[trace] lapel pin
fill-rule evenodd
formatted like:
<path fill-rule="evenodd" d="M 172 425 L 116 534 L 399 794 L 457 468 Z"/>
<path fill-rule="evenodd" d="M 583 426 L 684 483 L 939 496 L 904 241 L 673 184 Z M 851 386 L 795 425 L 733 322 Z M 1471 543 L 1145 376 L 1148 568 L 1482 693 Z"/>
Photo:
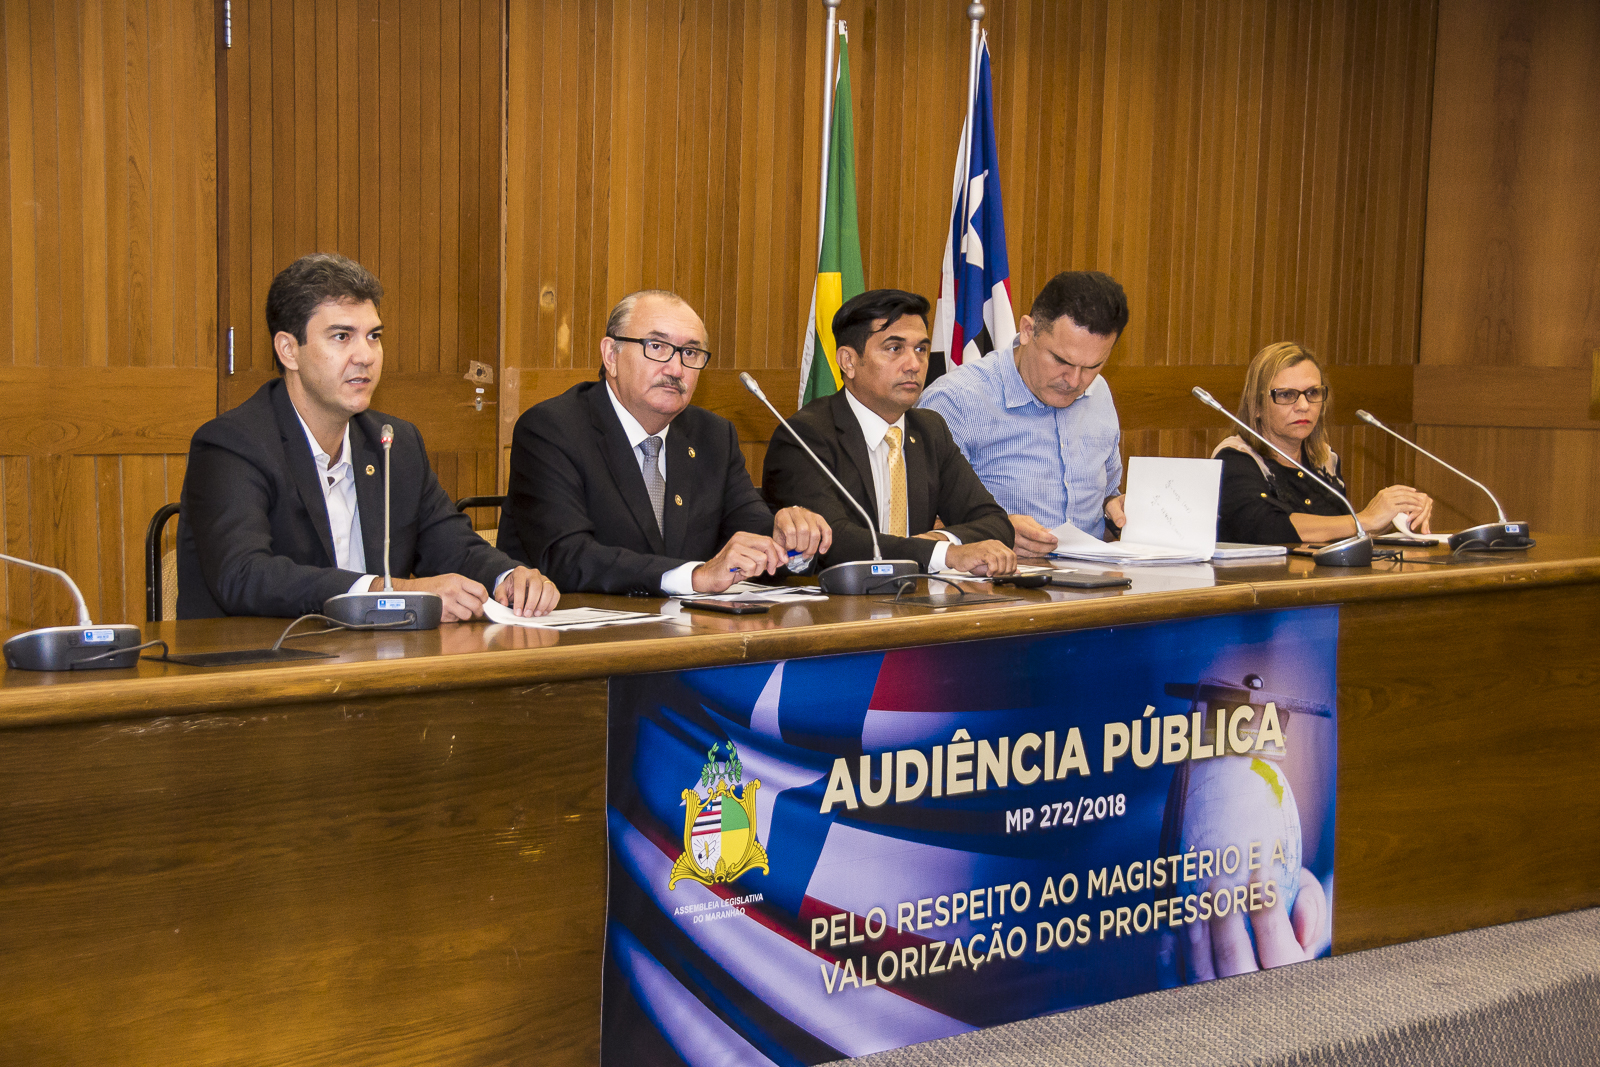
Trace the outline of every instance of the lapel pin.
<path fill-rule="evenodd" d="M 675 494 L 674 499 L 675 505 L 679 506 L 683 506 L 683 499 L 680 495 Z"/>
<path fill-rule="evenodd" d="M 691 445 L 687 450 L 690 459 L 696 458 L 696 453 L 693 447 Z"/>
<path fill-rule="evenodd" d="M 908 438 L 909 442 L 913 444 L 916 443 L 916 437 L 912 436 Z"/>
<path fill-rule="evenodd" d="M 365 473 L 369 476 L 376 474 L 375 466 L 368 464 L 365 469 Z"/>

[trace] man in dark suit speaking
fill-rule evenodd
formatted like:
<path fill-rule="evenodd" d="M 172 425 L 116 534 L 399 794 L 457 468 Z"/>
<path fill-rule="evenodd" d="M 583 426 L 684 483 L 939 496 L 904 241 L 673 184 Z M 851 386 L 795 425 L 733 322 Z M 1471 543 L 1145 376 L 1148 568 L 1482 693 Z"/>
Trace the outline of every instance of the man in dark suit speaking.
<path fill-rule="evenodd" d="M 802 568 L 831 544 L 831 532 L 816 514 L 794 506 L 773 514 L 751 482 L 732 423 L 690 403 L 702 368 L 709 363 L 706 330 L 698 315 L 676 294 L 651 289 L 624 297 L 611 312 L 600 347 L 601 380 L 581 383 L 523 413 L 514 428 L 508 498 L 501 520 L 500 545 L 541 568 L 566 590 L 670 596 L 723 591 L 742 578 Z"/>
<path fill-rule="evenodd" d="M 560 596 L 552 582 L 487 544 L 452 505 L 428 464 L 420 434 L 410 422 L 367 410 L 382 371 L 381 285 L 371 273 L 340 255 L 303 256 L 273 279 L 265 311 L 280 378 L 265 385 L 245 403 L 200 427 L 192 441 L 182 497 L 178 543 L 180 619 L 232 615 L 293 616 L 320 611 L 325 600 L 340 593 L 381 591 L 385 525 L 380 427 L 393 425 L 391 562 L 395 588 L 440 594 L 445 621 L 478 617 L 489 593 L 523 616 L 548 614 Z"/>
<path fill-rule="evenodd" d="M 809 403 L 789 421 L 876 522 L 883 557 L 916 560 L 928 574 L 948 570 L 994 575 L 1014 572 L 1013 529 L 1005 511 L 995 502 L 955 444 L 942 416 L 914 406 L 922 392 L 928 365 L 927 299 L 900 290 L 873 290 L 845 302 L 832 320 L 844 390 Z M 818 511 L 834 529 L 834 547 L 819 561 L 824 565 L 872 558 L 872 541 L 858 511 L 848 503 L 781 425 L 771 440 L 764 464 L 763 491 L 771 503 L 799 504 Z"/>

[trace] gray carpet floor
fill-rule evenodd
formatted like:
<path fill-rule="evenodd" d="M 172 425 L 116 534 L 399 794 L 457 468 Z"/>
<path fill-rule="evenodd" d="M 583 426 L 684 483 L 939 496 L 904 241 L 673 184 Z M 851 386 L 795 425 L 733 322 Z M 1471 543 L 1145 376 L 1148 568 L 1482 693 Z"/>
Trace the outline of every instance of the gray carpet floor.
<path fill-rule="evenodd" d="M 1455 1067 L 1600 1064 L 1600 909 L 1592 909 L 1324 959 L 1270 971 L 1150 994 L 843 1062 L 869 1067 L 1015 1067 L 1086 1065 L 1095 1067 L 1335 1065 L 1357 1067 L 1407 1065 Z"/>

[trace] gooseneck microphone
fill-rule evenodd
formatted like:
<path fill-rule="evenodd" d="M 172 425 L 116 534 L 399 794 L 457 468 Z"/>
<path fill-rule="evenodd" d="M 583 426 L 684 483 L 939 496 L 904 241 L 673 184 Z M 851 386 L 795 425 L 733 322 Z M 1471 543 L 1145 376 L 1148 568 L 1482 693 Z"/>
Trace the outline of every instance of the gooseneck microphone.
<path fill-rule="evenodd" d="M 434 593 L 418 591 L 395 592 L 392 583 L 390 557 L 391 522 L 390 475 L 393 426 L 385 422 L 380 429 L 380 440 L 384 453 L 384 487 L 383 592 L 354 592 L 337 595 L 324 601 L 323 614 L 337 622 L 349 625 L 392 624 L 387 628 L 398 630 L 426 630 L 438 628 L 442 617 L 442 598 Z"/>
<path fill-rule="evenodd" d="M 859 501 L 850 494 L 804 440 L 770 402 L 753 377 L 748 372 L 740 372 L 740 382 L 769 409 L 804 451 L 863 517 L 873 545 L 873 560 L 839 563 L 822 570 L 818 576 L 819 585 L 825 594 L 859 595 L 882 590 L 896 578 L 921 574 L 921 566 L 914 560 L 883 560 L 876 531 L 876 523 Z"/>
<path fill-rule="evenodd" d="M 72 594 L 78 618 L 78 625 L 37 628 L 17 635 L 4 642 L 3 653 L 7 666 L 13 669 L 48 671 L 83 669 L 126 668 L 136 664 L 142 640 L 140 627 L 128 624 L 96 626 L 92 623 L 83 596 L 73 580 L 65 571 L 1 553 L 0 560 L 53 575 L 65 583 Z"/>
<path fill-rule="evenodd" d="M 1498 550 L 1527 548 L 1534 544 L 1530 536 L 1530 526 L 1524 522 L 1507 522 L 1503 509 L 1494 495 L 1485 485 L 1385 425 L 1367 411 L 1358 409 L 1355 414 L 1361 420 L 1385 432 L 1481 489 L 1495 506 L 1499 521 L 1472 527 L 1450 536 L 1448 544 L 1452 551 L 1475 545 Z"/>
<path fill-rule="evenodd" d="M 1296 468 L 1325 488 L 1345 504 L 1355 522 L 1357 532 L 1354 536 L 1333 542 L 1313 552 L 1312 557 L 1317 565 L 1337 567 L 1366 567 L 1372 564 L 1373 544 L 1350 500 L 1341 492 L 1311 470 L 1263 437 L 1226 409 L 1205 390 L 1197 386 L 1192 389 L 1192 394 L 1203 403 L 1219 412 L 1243 429 L 1253 438 L 1261 441 Z"/>

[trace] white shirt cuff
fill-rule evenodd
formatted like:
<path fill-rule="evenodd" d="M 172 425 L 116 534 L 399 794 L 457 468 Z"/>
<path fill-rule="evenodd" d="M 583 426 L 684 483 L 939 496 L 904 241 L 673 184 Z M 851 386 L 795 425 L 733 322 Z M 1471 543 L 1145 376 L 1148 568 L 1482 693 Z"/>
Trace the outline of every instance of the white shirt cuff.
<path fill-rule="evenodd" d="M 703 561 L 686 563 L 663 574 L 661 578 L 661 590 L 665 596 L 679 596 L 690 595 L 695 592 L 692 578 L 693 572 Z"/>
<path fill-rule="evenodd" d="M 949 569 L 946 565 L 946 555 L 951 542 L 940 538 L 935 545 L 928 566 L 928 573 L 933 574 L 941 573 Z"/>
<path fill-rule="evenodd" d="M 369 591 L 370 584 L 378 577 L 374 575 L 363 575 L 346 591 L 349 593 L 361 593 Z"/>

